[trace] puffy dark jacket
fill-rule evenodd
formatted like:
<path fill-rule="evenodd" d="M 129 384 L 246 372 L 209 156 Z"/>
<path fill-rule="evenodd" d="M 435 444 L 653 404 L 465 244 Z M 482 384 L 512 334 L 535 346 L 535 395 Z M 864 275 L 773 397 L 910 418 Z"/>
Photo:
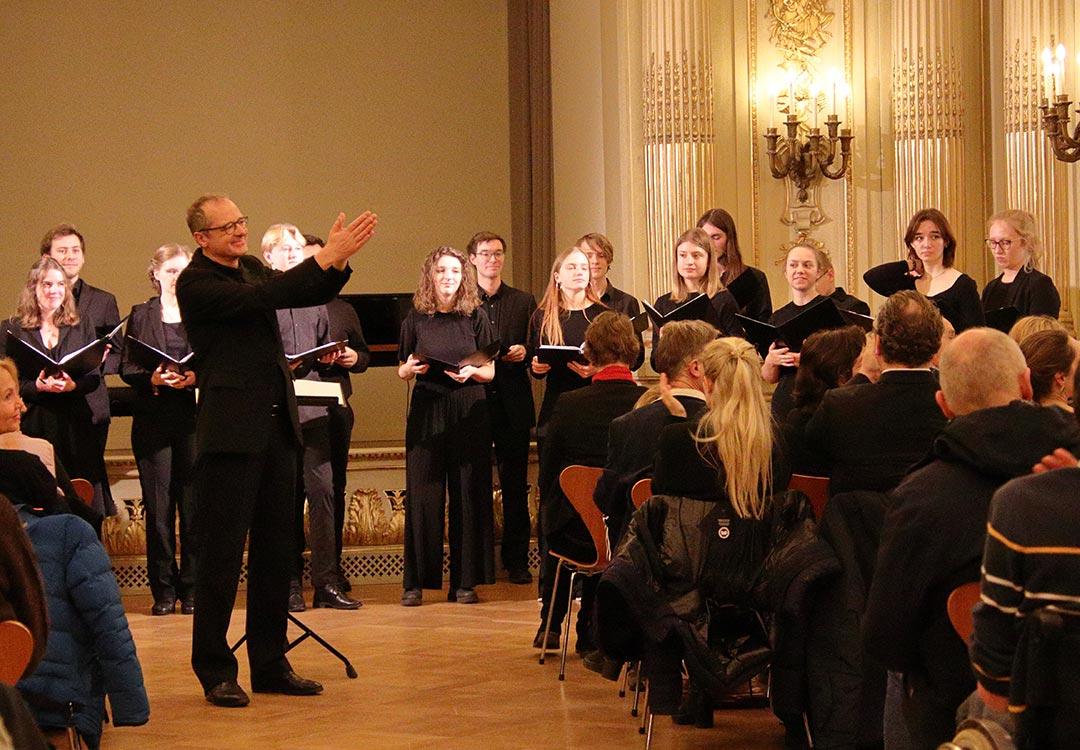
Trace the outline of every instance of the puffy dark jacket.
<path fill-rule="evenodd" d="M 782 655 L 782 680 L 795 680 L 799 685 L 778 685 L 774 674 L 773 691 L 783 697 L 776 714 L 783 720 L 801 715 L 802 677 L 798 619 L 806 608 L 802 601 L 813 584 L 839 568 L 829 549 L 816 538 L 809 502 L 798 492 L 774 496 L 765 519 L 740 519 L 725 499 L 709 500 L 656 494 L 634 514 L 612 566 L 602 576 L 597 595 L 597 625 L 599 642 L 604 652 L 619 660 L 643 659 L 650 682 L 650 701 L 658 714 L 677 703 L 679 691 L 679 660 L 685 660 L 692 680 L 705 689 L 719 693 L 732 687 L 727 681 L 729 656 L 709 648 L 709 617 L 716 605 L 734 604 L 778 614 L 771 640 L 775 655 Z"/>
<path fill-rule="evenodd" d="M 65 727 L 68 719 L 62 710 L 46 708 L 35 696 L 64 707 L 70 702 L 81 705 L 74 717 L 75 726 L 91 750 L 100 747 L 105 695 L 109 696 L 112 723 L 117 726 L 145 724 L 149 717 L 149 707 L 141 670 L 108 556 L 89 524 L 70 514 L 40 517 L 19 510 L 36 554 L 45 584 L 50 624 L 47 652 L 35 672 L 18 683 L 42 727 Z"/>

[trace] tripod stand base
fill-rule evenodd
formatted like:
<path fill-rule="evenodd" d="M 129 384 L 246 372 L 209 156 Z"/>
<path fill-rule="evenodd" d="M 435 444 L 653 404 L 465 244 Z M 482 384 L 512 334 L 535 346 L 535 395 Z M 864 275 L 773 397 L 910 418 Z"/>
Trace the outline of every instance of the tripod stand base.
<path fill-rule="evenodd" d="M 287 615 L 289 623 L 290 622 L 302 631 L 301 635 L 287 644 L 283 653 L 287 653 L 306 639 L 311 638 L 343 663 L 346 675 L 350 679 L 356 679 L 358 674 L 348 658 L 291 613 Z M 234 653 L 238 650 L 241 645 L 248 639 L 246 633 L 229 649 Z"/>

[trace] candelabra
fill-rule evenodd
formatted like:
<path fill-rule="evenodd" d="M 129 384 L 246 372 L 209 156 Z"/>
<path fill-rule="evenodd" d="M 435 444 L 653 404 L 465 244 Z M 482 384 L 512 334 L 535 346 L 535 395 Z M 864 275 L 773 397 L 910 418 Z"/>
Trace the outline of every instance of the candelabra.
<path fill-rule="evenodd" d="M 1042 115 L 1042 126 L 1050 141 L 1055 157 L 1059 160 L 1065 162 L 1073 162 L 1080 161 L 1080 120 L 1069 135 L 1070 117 L 1069 109 L 1072 103 L 1067 94 L 1059 94 L 1054 99 L 1053 104 L 1044 98 L 1040 108 Z"/>
<path fill-rule="evenodd" d="M 842 178 L 849 168 L 853 136 L 849 128 L 839 129 L 839 120 L 836 114 L 826 116 L 826 135 L 822 134 L 816 124 L 805 139 L 800 137 L 798 132 L 801 122 L 797 114 L 789 113 L 785 121 L 786 136 L 781 136 L 775 127 L 767 128 L 765 136 L 770 163 L 771 173 L 777 179 L 790 178 L 797 188 L 797 196 L 800 202 L 806 202 L 809 198 L 809 188 L 818 175 L 834 180 Z M 837 142 L 840 146 L 840 164 L 834 168 Z"/>

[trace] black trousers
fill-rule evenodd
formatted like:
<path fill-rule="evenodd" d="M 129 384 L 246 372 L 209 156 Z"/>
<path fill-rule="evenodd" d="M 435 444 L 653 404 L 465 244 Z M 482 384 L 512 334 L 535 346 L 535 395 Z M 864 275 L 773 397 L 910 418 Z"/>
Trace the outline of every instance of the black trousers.
<path fill-rule="evenodd" d="M 191 486 L 195 447 L 194 431 L 181 428 L 171 433 L 163 432 L 163 424 L 146 424 L 146 417 L 136 417 L 132 429 L 132 446 L 138 469 L 146 524 L 147 566 L 150 588 L 156 602 L 190 596 L 194 590 L 197 555 L 197 545 L 194 524 L 194 500 Z M 179 515 L 180 565 L 176 564 L 176 520 Z"/>
<path fill-rule="evenodd" d="M 528 509 L 528 456 L 530 433 L 529 427 L 521 428 L 512 424 L 503 406 L 494 398 L 489 403 L 497 470 L 502 494 L 503 517 L 504 521 L 501 551 L 501 559 L 504 570 L 523 570 L 528 568 L 528 549 L 532 531 Z"/>
<path fill-rule="evenodd" d="M 570 571 L 564 567 L 559 573 L 558 589 L 553 591 L 555 572 L 558 561 L 547 555 L 548 574 L 544 576 L 541 587 L 542 602 L 540 623 L 541 627 L 546 623 L 549 607 L 552 611 L 551 630 L 557 633 L 567 613 L 570 590 Z M 569 524 L 547 536 L 547 547 L 552 551 L 574 560 L 590 562 L 596 559 L 596 548 L 581 517 L 575 517 Z M 591 650 L 595 641 L 593 637 L 592 616 L 599 579 L 599 575 L 582 577 L 581 604 L 576 625 L 577 643 L 579 650 Z"/>
<path fill-rule="evenodd" d="M 351 445 L 351 437 L 355 419 L 351 406 L 329 406 L 329 429 L 330 451 L 335 519 L 335 547 L 339 567 L 342 550 L 342 538 L 346 509 L 345 496 L 349 450 Z"/>
<path fill-rule="evenodd" d="M 300 580 L 303 570 L 303 551 L 306 543 L 311 549 L 311 577 L 313 586 L 318 587 L 337 584 L 336 578 L 338 557 L 335 542 L 335 513 L 332 480 L 331 451 L 327 420 L 320 418 L 304 424 L 302 430 L 304 444 L 298 468 L 297 496 L 295 506 L 296 552 L 293 577 Z M 303 512 L 305 496 L 307 501 L 309 526 L 306 541 L 303 526 Z"/>
<path fill-rule="evenodd" d="M 292 564 L 297 447 L 286 415 L 275 419 L 265 450 L 257 454 L 206 453 L 198 458 L 194 485 L 196 504 L 196 529 L 202 552 L 196 576 L 195 609 L 192 638 L 192 666 L 204 689 L 237 677 L 237 662 L 227 642 L 227 632 L 235 600 L 246 537 L 250 534 L 247 571 L 248 587 L 246 627 L 248 661 L 253 678 L 274 677 L 290 667 L 285 656 L 289 580 Z"/>
<path fill-rule="evenodd" d="M 444 519 L 448 514 L 450 558 L 450 591 L 494 582 L 494 542 L 490 458 L 490 425 L 487 407 L 482 398 L 465 389 L 439 397 L 425 394 L 418 387 L 414 392 L 406 434 L 406 502 L 403 587 L 438 589 L 442 587 L 442 567 Z"/>

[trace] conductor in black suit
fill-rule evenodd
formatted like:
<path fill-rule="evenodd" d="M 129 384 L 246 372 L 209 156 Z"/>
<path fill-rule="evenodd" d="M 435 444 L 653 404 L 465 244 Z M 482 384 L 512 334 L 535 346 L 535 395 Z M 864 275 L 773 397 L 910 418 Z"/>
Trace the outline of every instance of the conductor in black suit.
<path fill-rule="evenodd" d="M 312 696 L 322 691 L 321 684 L 296 676 L 285 657 L 288 591 L 292 557 L 295 474 L 301 435 L 296 400 L 278 329 L 275 309 L 325 304 L 342 288 L 350 273 L 345 261 L 365 244 L 374 231 L 376 217 L 367 211 L 347 225 L 341 214 L 330 231 L 326 247 L 286 273 L 275 273 L 247 253 L 247 219 L 227 196 L 204 195 L 188 208 L 187 223 L 199 248 L 178 281 L 177 295 L 194 357 L 191 364 L 198 374 L 200 401 L 196 425 L 196 529 L 204 555 L 197 573 L 191 661 L 209 702 L 224 707 L 244 707 L 250 699 L 237 682 L 237 663 L 226 638 L 243 556 L 245 538 L 250 530 L 248 569 L 247 647 L 253 691 Z"/>
<path fill-rule="evenodd" d="M 829 468 L 831 494 L 860 490 L 887 491 L 896 486 L 911 467 L 927 455 L 934 439 L 946 422 L 934 398 L 939 385 L 929 366 L 940 345 L 943 328 L 942 316 L 932 301 L 914 290 L 904 290 L 890 296 L 878 313 L 875 324 L 877 354 L 882 366 L 879 382 L 842 387 L 827 391 L 805 431 L 808 444 L 819 453 L 821 463 Z"/>

